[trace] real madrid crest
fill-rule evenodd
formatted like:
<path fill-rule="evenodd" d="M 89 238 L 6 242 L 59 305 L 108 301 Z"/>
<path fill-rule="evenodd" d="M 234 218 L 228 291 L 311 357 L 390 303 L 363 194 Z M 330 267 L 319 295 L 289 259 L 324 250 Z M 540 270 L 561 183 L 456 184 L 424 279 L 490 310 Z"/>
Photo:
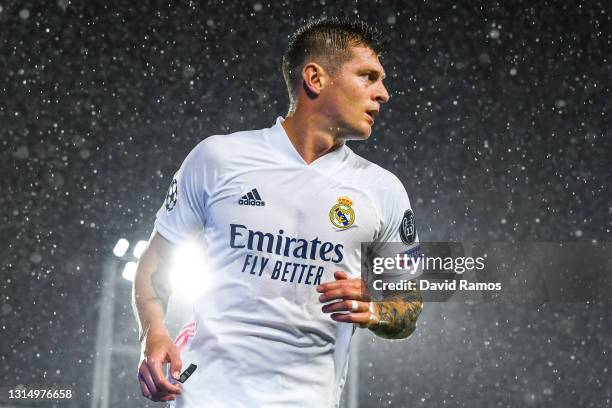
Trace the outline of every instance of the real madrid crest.
<path fill-rule="evenodd" d="M 344 229 L 348 228 L 353 225 L 355 219 L 355 215 L 354 211 L 351 206 L 353 204 L 350 198 L 346 196 L 342 196 L 338 198 L 337 203 L 330 209 L 329 216 L 330 220 L 335 227 L 339 228 Z"/>

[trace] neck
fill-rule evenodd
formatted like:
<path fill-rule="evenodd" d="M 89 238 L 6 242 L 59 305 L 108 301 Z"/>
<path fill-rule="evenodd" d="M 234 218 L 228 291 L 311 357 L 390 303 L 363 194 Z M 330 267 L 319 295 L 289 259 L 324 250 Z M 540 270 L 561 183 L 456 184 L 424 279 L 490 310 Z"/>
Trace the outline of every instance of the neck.
<path fill-rule="evenodd" d="M 344 140 L 338 137 L 326 117 L 312 113 L 306 113 L 302 112 L 298 109 L 287 117 L 282 125 L 290 140 L 296 150 L 308 165 L 320 157 L 339 148 L 344 144 Z"/>

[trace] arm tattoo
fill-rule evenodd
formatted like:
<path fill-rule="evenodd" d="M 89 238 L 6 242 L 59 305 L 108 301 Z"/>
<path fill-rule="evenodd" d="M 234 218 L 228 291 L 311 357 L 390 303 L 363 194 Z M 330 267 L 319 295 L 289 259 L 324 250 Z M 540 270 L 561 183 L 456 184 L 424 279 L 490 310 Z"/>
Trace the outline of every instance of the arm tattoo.
<path fill-rule="evenodd" d="M 399 294 L 396 292 L 392 295 L 387 296 L 382 300 L 374 303 L 376 314 L 380 321 L 368 328 L 378 336 L 389 339 L 401 339 L 410 336 L 416 328 L 416 321 L 422 309 L 422 299 L 418 290 L 403 292 Z"/>

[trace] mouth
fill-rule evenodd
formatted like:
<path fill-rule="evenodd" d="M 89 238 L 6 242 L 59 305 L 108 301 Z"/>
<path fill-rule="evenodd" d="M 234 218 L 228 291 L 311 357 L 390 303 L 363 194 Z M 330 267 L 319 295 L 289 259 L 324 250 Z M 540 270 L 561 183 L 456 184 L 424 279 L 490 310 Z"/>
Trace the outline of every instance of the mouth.
<path fill-rule="evenodd" d="M 378 115 L 379 111 L 377 110 L 369 110 L 365 112 L 367 117 L 368 117 L 371 124 L 373 124 L 375 120 L 375 117 Z"/>

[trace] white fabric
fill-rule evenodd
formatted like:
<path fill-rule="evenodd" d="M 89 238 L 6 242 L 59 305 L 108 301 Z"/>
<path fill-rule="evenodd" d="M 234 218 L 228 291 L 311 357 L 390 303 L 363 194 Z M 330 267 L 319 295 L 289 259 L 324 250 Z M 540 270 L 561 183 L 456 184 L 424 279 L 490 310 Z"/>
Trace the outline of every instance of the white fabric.
<path fill-rule="evenodd" d="M 195 302 L 193 311 L 196 324 L 195 335 L 181 351 L 183 364 L 195 363 L 199 367 L 183 386 L 183 393 L 175 403 L 177 407 L 337 407 L 347 372 L 348 355 L 353 325 L 333 322 L 322 310 L 315 287 L 319 282 L 334 281 L 333 273 L 338 270 L 346 271 L 351 277 L 360 277 L 360 242 L 383 241 L 400 241 L 398 229 L 405 210 L 410 208 L 409 199 L 400 181 L 389 172 L 357 155 L 346 145 L 321 157 L 309 165 L 300 157 L 288 138 L 279 119 L 272 128 L 209 137 L 196 146 L 188 156 L 175 176 L 178 189 L 177 199 L 170 211 L 165 202 L 158 212 L 155 227 L 162 236 L 175 243 L 181 243 L 202 232 L 208 260 L 205 291 Z M 352 227 L 342 229 L 331 224 L 329 212 L 341 196 L 350 197 L 355 217 Z M 238 204 L 254 188 L 258 192 L 260 205 Z"/>

